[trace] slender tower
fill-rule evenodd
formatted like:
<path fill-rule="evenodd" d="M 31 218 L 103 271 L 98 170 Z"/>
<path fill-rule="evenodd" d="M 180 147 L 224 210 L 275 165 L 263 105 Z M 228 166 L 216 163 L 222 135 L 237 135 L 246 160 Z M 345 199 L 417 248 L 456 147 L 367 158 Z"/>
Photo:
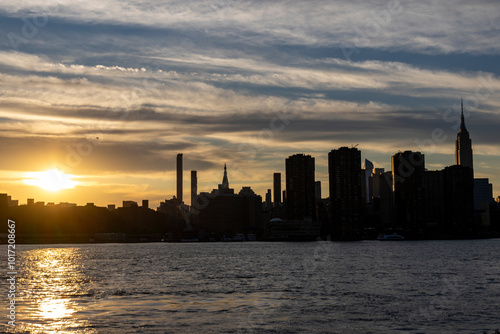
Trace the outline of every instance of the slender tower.
<path fill-rule="evenodd" d="M 194 200 L 197 195 L 197 172 L 196 170 L 192 170 L 191 173 L 191 206 L 195 205 L 194 204 Z"/>
<path fill-rule="evenodd" d="M 183 160 L 183 155 L 184 154 L 180 153 L 177 156 L 177 198 L 181 204 L 183 201 L 183 163 L 182 158 Z"/>
<path fill-rule="evenodd" d="M 457 135 L 455 155 L 455 164 L 464 166 L 469 167 L 473 170 L 473 156 L 472 145 L 469 133 L 465 125 L 463 109 L 463 99 L 461 102 L 461 122 L 459 131 Z"/>
<path fill-rule="evenodd" d="M 274 173 L 273 177 L 273 181 L 274 201 L 274 207 L 277 208 L 281 202 L 281 173 Z"/>

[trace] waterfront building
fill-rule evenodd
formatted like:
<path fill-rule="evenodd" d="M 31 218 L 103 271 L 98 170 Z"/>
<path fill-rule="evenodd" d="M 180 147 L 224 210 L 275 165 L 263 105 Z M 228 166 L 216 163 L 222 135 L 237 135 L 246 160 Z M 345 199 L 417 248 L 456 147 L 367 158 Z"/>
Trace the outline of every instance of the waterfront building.
<path fill-rule="evenodd" d="M 420 236 L 424 233 L 425 221 L 424 192 L 424 183 L 425 159 L 424 154 L 419 152 L 405 151 L 396 153 L 392 158 L 392 171 L 393 193 L 396 227 L 402 228 L 408 236 Z"/>
<path fill-rule="evenodd" d="M 316 220 L 315 199 L 315 159 L 309 155 L 300 154 L 296 154 L 288 157 L 285 161 L 286 173 L 286 202 L 285 213 L 288 220 Z"/>
<path fill-rule="evenodd" d="M 332 223 L 332 238 L 337 239 L 359 239 L 361 236 L 360 215 L 361 195 L 361 180 L 366 181 L 366 179 L 361 177 L 361 152 L 356 148 L 341 147 L 328 153 L 328 159 L 329 185 L 330 206 Z"/>

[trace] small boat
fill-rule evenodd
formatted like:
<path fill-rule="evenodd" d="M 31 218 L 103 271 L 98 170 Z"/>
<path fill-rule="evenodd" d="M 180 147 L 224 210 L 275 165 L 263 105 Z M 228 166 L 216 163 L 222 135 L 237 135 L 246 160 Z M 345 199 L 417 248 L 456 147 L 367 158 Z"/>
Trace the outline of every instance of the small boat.
<path fill-rule="evenodd" d="M 406 239 L 402 236 L 396 233 L 392 233 L 394 234 L 380 234 L 377 238 L 377 240 L 383 240 L 381 241 L 390 240 L 402 240 Z"/>

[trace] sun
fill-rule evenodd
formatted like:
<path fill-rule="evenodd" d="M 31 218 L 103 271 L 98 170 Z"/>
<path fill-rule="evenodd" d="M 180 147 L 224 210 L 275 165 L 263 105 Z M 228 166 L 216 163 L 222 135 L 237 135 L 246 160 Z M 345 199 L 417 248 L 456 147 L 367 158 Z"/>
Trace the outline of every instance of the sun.
<path fill-rule="evenodd" d="M 74 175 L 66 174 L 62 172 L 57 169 L 52 169 L 42 172 L 36 172 L 26 173 L 26 179 L 22 180 L 25 184 L 36 186 L 49 191 L 57 191 L 65 189 L 70 189 L 74 187 L 80 183 L 71 179 L 75 177 Z"/>

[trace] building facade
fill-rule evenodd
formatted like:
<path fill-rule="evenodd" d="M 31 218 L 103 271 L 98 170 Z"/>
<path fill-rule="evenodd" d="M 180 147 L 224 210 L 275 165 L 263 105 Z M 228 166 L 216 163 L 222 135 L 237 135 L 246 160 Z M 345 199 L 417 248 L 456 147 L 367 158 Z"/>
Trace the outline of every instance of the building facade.
<path fill-rule="evenodd" d="M 395 226 L 404 230 L 407 236 L 412 237 L 419 237 L 424 234 L 425 224 L 424 178 L 425 164 L 424 154 L 419 152 L 406 151 L 396 153 L 392 158 L 392 171 L 393 193 L 395 216 Z"/>
<path fill-rule="evenodd" d="M 296 154 L 287 158 L 285 162 L 286 172 L 286 206 L 285 210 L 287 220 L 316 220 L 315 205 L 315 159 L 309 155 L 300 154 Z"/>
<path fill-rule="evenodd" d="M 332 150 L 328 155 L 329 187 L 330 204 L 332 227 L 332 239 L 355 240 L 361 237 L 360 215 L 361 207 L 361 183 L 366 181 L 365 177 L 361 177 L 361 152 L 356 148 L 342 147 L 336 150 Z"/>

